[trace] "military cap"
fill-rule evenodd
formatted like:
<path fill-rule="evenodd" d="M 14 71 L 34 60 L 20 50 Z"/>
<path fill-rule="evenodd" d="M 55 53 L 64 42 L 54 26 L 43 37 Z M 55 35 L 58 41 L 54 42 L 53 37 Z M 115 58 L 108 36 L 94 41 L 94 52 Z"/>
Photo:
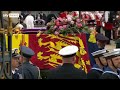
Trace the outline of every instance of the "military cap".
<path fill-rule="evenodd" d="M 120 56 L 120 51 L 111 51 L 111 52 L 103 54 L 104 56 L 104 58 L 108 59 L 108 60 L 115 57 Z"/>
<path fill-rule="evenodd" d="M 18 52 L 18 48 L 14 48 L 13 50 L 12 48 L 12 57 L 16 57 L 16 58 L 21 56 Z"/>
<path fill-rule="evenodd" d="M 33 50 L 28 47 L 24 46 L 21 46 L 20 49 L 20 51 L 22 55 L 23 56 L 27 58 L 30 58 L 35 54 Z"/>
<path fill-rule="evenodd" d="M 105 36 L 104 35 L 99 33 L 99 34 L 96 35 L 96 39 L 100 41 L 108 41 L 109 39 Z"/>
<path fill-rule="evenodd" d="M 70 56 L 76 54 L 77 50 L 78 52 L 78 47 L 74 45 L 71 45 L 67 46 L 63 48 L 59 51 L 59 54 L 62 56 Z"/>
<path fill-rule="evenodd" d="M 105 49 L 101 49 L 103 50 L 94 51 L 96 52 L 90 53 L 95 57 L 99 56 L 97 57 L 102 56 L 104 56 L 102 55 L 108 51 Z"/>

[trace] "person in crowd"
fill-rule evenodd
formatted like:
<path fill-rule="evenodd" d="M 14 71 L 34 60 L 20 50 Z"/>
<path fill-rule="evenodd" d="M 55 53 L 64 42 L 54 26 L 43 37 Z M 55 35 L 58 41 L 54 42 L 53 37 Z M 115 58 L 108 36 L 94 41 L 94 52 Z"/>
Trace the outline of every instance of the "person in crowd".
<path fill-rule="evenodd" d="M 20 30 L 28 28 L 27 27 L 27 26 L 24 22 L 24 18 L 21 14 L 18 19 L 19 21 L 17 25 L 16 24 L 16 28 L 20 28 Z"/>
<path fill-rule="evenodd" d="M 20 77 L 18 73 L 17 72 L 19 66 L 19 62 L 20 54 L 18 54 L 18 49 L 16 48 L 12 50 L 12 63 L 11 61 L 12 69 L 12 79 L 18 79 Z"/>
<path fill-rule="evenodd" d="M 96 31 L 99 33 L 101 33 L 102 22 L 101 18 L 102 20 L 102 14 L 98 12 L 100 11 L 97 11 L 96 10 L 95 15 L 96 25 L 97 23 L 96 27 Z"/>
<path fill-rule="evenodd" d="M 109 38 L 109 42 L 108 40 L 107 44 L 110 44 L 111 36 L 111 32 L 113 29 L 113 18 L 111 16 L 111 12 L 107 11 L 105 11 L 105 24 L 104 28 L 105 32 L 105 36 Z"/>
<path fill-rule="evenodd" d="M 26 15 L 25 21 L 24 19 L 24 23 L 27 25 L 27 29 L 33 29 L 34 27 L 34 18 L 31 13 L 30 11 L 27 17 Z"/>

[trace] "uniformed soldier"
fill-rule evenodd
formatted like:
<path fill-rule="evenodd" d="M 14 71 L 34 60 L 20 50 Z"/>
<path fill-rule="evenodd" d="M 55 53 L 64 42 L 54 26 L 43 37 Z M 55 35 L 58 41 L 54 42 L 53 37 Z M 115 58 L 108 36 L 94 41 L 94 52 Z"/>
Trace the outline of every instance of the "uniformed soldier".
<path fill-rule="evenodd" d="M 30 63 L 30 58 L 35 54 L 33 50 L 25 46 L 21 46 L 20 48 L 21 54 L 23 61 L 22 65 L 19 67 L 18 73 L 21 75 L 22 75 L 22 79 L 41 79 L 40 72 L 39 68 L 36 66 Z"/>
<path fill-rule="evenodd" d="M 90 71 L 87 73 L 87 78 L 90 79 L 99 79 L 103 72 L 104 72 L 104 68 L 107 66 L 107 62 L 105 58 L 102 57 L 105 52 L 106 54 L 107 50 L 103 49 L 104 50 L 99 50 L 92 53 L 93 56 L 95 60 L 96 64 L 94 64 Z"/>
<path fill-rule="evenodd" d="M 11 62 L 12 66 L 12 78 L 14 79 L 18 79 L 19 78 L 19 74 L 17 73 L 16 73 L 18 69 L 19 63 L 20 54 L 18 54 L 18 49 L 16 48 L 12 50 L 12 64 Z"/>
<path fill-rule="evenodd" d="M 108 67 L 106 68 L 104 73 L 101 75 L 100 79 L 120 79 L 119 75 L 118 68 L 120 68 L 120 50 L 116 51 L 114 51 L 104 54 L 104 56 L 106 59 L 108 63 Z"/>
<path fill-rule="evenodd" d="M 111 12 L 109 11 L 105 11 L 105 28 L 104 26 L 105 32 L 105 36 L 109 38 L 109 42 L 108 40 L 107 44 L 110 44 L 111 36 L 111 32 L 113 29 L 113 18 L 111 16 Z"/>
<path fill-rule="evenodd" d="M 102 20 L 101 22 L 102 16 L 101 12 L 100 14 L 99 11 L 96 11 L 95 13 L 96 25 L 97 23 L 96 27 L 96 31 L 99 33 L 101 33 L 101 30 L 100 32 L 102 25 Z"/>
<path fill-rule="evenodd" d="M 74 65 L 76 52 L 78 51 L 78 47 L 73 45 L 68 45 L 70 46 L 67 46 L 63 48 L 59 51 L 59 53 L 63 58 L 63 64 L 57 68 L 50 70 L 47 76 L 47 79 L 86 79 L 86 74 L 83 70 L 75 68 Z"/>

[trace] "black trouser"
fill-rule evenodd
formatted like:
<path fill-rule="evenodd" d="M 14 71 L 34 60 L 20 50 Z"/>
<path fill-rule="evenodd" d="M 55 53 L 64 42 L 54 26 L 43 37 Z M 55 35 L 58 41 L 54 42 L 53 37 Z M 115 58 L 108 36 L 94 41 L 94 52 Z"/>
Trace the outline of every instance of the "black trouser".
<path fill-rule="evenodd" d="M 109 38 L 109 42 L 108 40 L 107 44 L 110 44 L 111 36 L 111 30 L 109 30 L 105 29 L 105 36 Z"/>
<path fill-rule="evenodd" d="M 101 31 L 101 26 L 97 26 L 96 29 L 97 32 L 100 33 L 101 33 L 100 29 Z"/>
<path fill-rule="evenodd" d="M 113 33 L 113 39 L 116 39 L 115 35 L 115 31 L 113 30 L 112 29 Z"/>

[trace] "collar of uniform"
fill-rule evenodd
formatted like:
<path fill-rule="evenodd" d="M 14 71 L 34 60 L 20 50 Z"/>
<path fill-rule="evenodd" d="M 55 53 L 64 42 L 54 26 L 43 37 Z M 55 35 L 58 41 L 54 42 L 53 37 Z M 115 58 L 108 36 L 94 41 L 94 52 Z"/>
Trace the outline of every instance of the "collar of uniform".
<path fill-rule="evenodd" d="M 97 71 L 102 71 L 103 73 L 103 70 L 96 64 L 94 65 L 93 65 L 92 69 L 99 70 Z"/>
<path fill-rule="evenodd" d="M 120 68 L 118 68 L 117 71 L 120 76 Z"/>
<path fill-rule="evenodd" d="M 98 49 L 101 50 L 105 48 L 103 47 L 101 48 Z"/>
<path fill-rule="evenodd" d="M 106 73 L 110 73 L 116 75 L 120 80 L 120 75 L 119 74 L 112 71 L 106 71 L 102 74 Z"/>
<path fill-rule="evenodd" d="M 111 73 L 118 76 L 118 73 L 114 72 L 110 67 L 108 67 L 104 70 L 106 71 L 102 74 L 107 73 Z"/>
<path fill-rule="evenodd" d="M 105 71 L 110 71 L 114 72 L 110 67 L 106 67 Z"/>
<path fill-rule="evenodd" d="M 108 66 L 104 66 L 103 69 L 103 71 L 105 71 L 107 67 Z"/>

